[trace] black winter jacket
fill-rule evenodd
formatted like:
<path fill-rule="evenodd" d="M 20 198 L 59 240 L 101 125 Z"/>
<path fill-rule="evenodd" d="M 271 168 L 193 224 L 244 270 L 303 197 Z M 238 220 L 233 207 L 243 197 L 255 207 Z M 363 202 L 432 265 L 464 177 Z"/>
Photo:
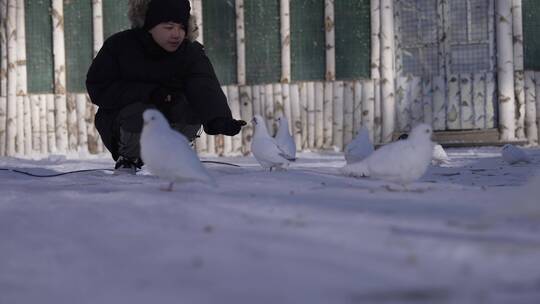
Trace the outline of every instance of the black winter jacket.
<path fill-rule="evenodd" d="M 116 145 L 111 142 L 114 133 L 113 126 L 117 115 L 122 108 L 133 103 L 150 103 L 150 96 L 158 87 L 174 83 L 177 90 L 182 92 L 189 105 L 198 116 L 199 123 L 204 124 L 218 117 L 232 118 L 231 112 L 211 64 L 205 53 L 202 45 L 197 42 L 193 42 L 186 39 L 176 51 L 171 53 L 164 50 L 156 43 L 147 31 L 139 28 L 124 31 L 116 34 L 107 39 L 91 65 L 87 74 L 86 86 L 92 102 L 99 107 L 95 120 L 96 127 L 109 151 Z"/>

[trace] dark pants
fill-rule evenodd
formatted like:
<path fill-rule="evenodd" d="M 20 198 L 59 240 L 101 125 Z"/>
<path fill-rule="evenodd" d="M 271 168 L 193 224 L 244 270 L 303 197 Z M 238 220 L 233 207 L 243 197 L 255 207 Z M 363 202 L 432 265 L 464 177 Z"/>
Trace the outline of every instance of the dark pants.
<path fill-rule="evenodd" d="M 135 103 L 122 108 L 115 120 L 113 127 L 115 135 L 114 137 L 118 145 L 118 154 L 126 158 L 133 159 L 140 158 L 140 146 L 139 142 L 143 126 L 143 120 L 142 115 L 145 110 L 151 108 L 157 108 L 153 105 L 140 103 Z M 158 108 L 168 120 L 171 127 L 184 135 L 191 142 L 195 140 L 201 127 L 201 125 L 192 111 L 183 103 L 177 103 Z"/>

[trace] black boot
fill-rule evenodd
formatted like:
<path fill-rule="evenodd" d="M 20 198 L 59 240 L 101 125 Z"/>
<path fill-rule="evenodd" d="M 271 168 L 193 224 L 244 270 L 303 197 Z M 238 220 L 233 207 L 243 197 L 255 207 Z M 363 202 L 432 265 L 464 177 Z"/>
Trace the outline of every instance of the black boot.
<path fill-rule="evenodd" d="M 115 172 L 122 173 L 126 173 L 135 174 L 137 170 L 141 169 L 143 165 L 143 162 L 140 157 L 140 133 L 129 132 L 124 130 L 121 127 L 120 133 L 119 149 L 118 150 L 120 155 L 116 163 L 115 168 Z"/>
<path fill-rule="evenodd" d="M 131 174 L 135 175 L 137 171 L 141 169 L 144 164 L 140 158 L 131 159 L 120 156 L 116 162 L 115 167 L 115 173 L 124 173 Z"/>

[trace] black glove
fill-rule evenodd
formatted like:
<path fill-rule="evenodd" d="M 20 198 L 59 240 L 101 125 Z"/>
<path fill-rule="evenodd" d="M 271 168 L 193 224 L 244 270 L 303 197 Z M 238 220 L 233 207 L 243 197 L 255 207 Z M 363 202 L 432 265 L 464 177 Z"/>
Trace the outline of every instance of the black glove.
<path fill-rule="evenodd" d="M 214 135 L 221 134 L 229 136 L 233 136 L 239 133 L 242 127 L 242 126 L 246 125 L 246 122 L 242 120 L 237 120 L 230 118 L 219 117 L 209 122 L 209 123 L 205 124 L 204 129 L 206 133 L 210 135 Z"/>
<path fill-rule="evenodd" d="M 149 100 L 146 101 L 146 103 L 155 105 L 156 107 L 161 108 L 168 104 L 171 104 L 173 101 L 173 94 L 169 88 L 163 86 L 159 86 L 155 90 L 154 89 L 150 95 Z"/>

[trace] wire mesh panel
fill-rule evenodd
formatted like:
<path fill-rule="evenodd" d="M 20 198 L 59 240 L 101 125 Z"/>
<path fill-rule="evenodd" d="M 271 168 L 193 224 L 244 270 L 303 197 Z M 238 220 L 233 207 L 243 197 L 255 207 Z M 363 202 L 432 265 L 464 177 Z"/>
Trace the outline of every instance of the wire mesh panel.
<path fill-rule="evenodd" d="M 103 0 L 103 25 L 104 37 L 105 39 L 109 37 L 113 34 L 130 28 L 130 24 L 129 20 L 127 16 L 128 8 L 128 0 Z"/>
<path fill-rule="evenodd" d="M 245 18 L 246 56 L 246 79 L 248 83 L 268 83 L 279 82 L 281 71 L 280 18 L 279 17 L 280 13 L 279 0 L 250 0 L 244 2 L 245 8 L 244 14 Z"/>
<path fill-rule="evenodd" d="M 449 41 L 451 57 L 451 73 L 470 73 L 489 70 L 490 54 L 488 32 L 489 9 L 488 0 L 453 0 L 448 2 L 449 6 L 449 10 L 450 32 Z"/>
<path fill-rule="evenodd" d="M 336 79 L 347 79 L 370 78 L 370 48 L 371 33 L 370 0 L 337 0 L 334 2 L 335 8 L 336 68 Z"/>
<path fill-rule="evenodd" d="M 523 20 L 524 58 L 524 66 L 526 70 L 540 70 L 540 1 L 536 0 L 522 0 Z"/>
<path fill-rule="evenodd" d="M 291 71 L 293 80 L 320 80 L 324 79 L 325 69 L 325 43 L 324 20 L 324 0 L 291 0 L 290 5 L 291 31 Z"/>
<path fill-rule="evenodd" d="M 26 16 L 25 21 L 26 33 L 27 69 L 28 93 L 52 93 L 54 89 L 53 50 L 52 52 L 52 21 L 50 15 L 50 8 L 51 4 L 50 0 L 27 0 L 25 3 L 25 12 Z"/>
<path fill-rule="evenodd" d="M 236 33 L 236 25 L 235 0 L 213 0 L 203 2 L 204 42 L 206 53 L 211 60 L 219 80 L 224 85 L 237 83 L 237 72 Z"/>
<path fill-rule="evenodd" d="M 86 74 L 91 62 L 93 54 L 92 21 L 92 7 L 91 1 L 79 0 L 64 0 L 64 23 L 65 37 L 66 59 L 66 84 L 68 92 L 86 92 L 85 86 Z"/>
<path fill-rule="evenodd" d="M 437 1 L 429 0 L 402 0 L 397 2 L 397 8 L 400 14 L 402 47 L 402 58 L 403 70 L 405 74 L 411 74 L 417 76 L 437 76 L 439 73 L 439 56 L 438 52 L 439 48 L 439 39 L 440 31 L 438 27 Z"/>

